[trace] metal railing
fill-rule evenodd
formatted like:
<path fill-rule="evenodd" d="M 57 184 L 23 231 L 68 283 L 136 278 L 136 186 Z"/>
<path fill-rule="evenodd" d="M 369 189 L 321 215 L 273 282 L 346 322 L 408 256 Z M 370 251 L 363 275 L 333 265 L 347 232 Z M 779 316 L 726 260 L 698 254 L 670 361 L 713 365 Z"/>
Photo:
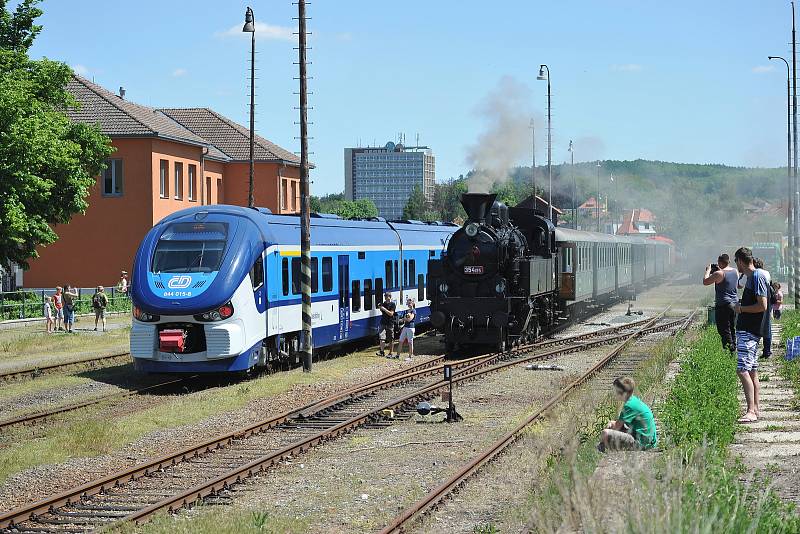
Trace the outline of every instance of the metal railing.
<path fill-rule="evenodd" d="M 44 318 L 45 298 L 56 293 L 54 289 L 30 289 L 7 292 L 0 292 L 0 321 L 7 320 L 37 318 Z M 127 294 L 122 293 L 112 287 L 105 290 L 108 298 L 108 305 L 105 311 L 131 311 L 131 302 Z M 76 314 L 92 313 L 92 298 L 95 292 L 95 288 L 76 288 L 78 295 L 73 302 Z"/>

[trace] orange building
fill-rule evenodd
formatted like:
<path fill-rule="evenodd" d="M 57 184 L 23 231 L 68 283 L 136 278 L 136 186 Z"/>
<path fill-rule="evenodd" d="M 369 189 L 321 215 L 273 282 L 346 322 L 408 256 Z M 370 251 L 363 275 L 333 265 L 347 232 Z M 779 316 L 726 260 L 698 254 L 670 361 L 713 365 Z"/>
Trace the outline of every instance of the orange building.
<path fill-rule="evenodd" d="M 73 121 L 97 125 L 111 140 L 115 151 L 106 162 L 107 167 L 90 191 L 87 213 L 74 215 L 70 223 L 53 226 L 59 238 L 55 243 L 38 249 L 39 258 L 31 259 L 29 270 L 23 274 L 24 288 L 46 288 L 67 283 L 79 287 L 115 284 L 121 270 L 130 271 L 138 244 L 149 229 L 165 216 L 175 211 L 194 206 L 221 203 L 247 205 L 249 182 L 249 130 L 208 108 L 156 109 L 136 104 L 76 75 L 67 87 L 81 106 L 67 113 Z M 255 204 L 278 213 L 299 213 L 299 157 L 261 137 L 255 136 Z"/>

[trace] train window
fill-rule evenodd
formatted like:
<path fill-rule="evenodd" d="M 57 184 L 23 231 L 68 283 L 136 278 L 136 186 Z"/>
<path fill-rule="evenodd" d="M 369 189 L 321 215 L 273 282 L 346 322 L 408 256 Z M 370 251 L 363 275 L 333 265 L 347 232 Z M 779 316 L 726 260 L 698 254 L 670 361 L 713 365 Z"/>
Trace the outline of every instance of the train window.
<path fill-rule="evenodd" d="M 409 264 L 408 260 L 404 260 L 403 263 L 403 287 L 407 287 L 409 284 L 409 268 L 408 264 Z"/>
<path fill-rule="evenodd" d="M 319 289 L 319 281 L 318 262 L 318 258 L 312 256 L 311 261 L 311 290 L 312 294 L 318 293 Z"/>
<path fill-rule="evenodd" d="M 357 255 L 358 259 L 361 260 L 365 259 L 365 252 L 363 251 L 359 251 Z"/>
<path fill-rule="evenodd" d="M 422 302 L 425 298 L 425 292 L 424 275 L 420 273 L 417 278 L 417 302 Z"/>
<path fill-rule="evenodd" d="M 413 283 L 413 282 L 416 277 L 416 268 L 415 261 L 416 260 L 413 259 L 409 260 L 409 273 L 408 277 L 410 282 Z"/>
<path fill-rule="evenodd" d="M 392 261 L 388 259 L 385 263 L 385 275 L 386 287 L 389 288 L 393 287 L 392 280 Z"/>
<path fill-rule="evenodd" d="M 352 288 L 351 311 L 360 311 L 361 307 L 360 281 L 355 279 L 352 283 Z"/>
<path fill-rule="evenodd" d="M 282 258 L 282 291 L 284 296 L 287 296 L 289 293 L 289 281 L 288 258 Z"/>
<path fill-rule="evenodd" d="M 435 251 L 433 250 L 429 250 L 429 257 L 431 258 L 435 257 Z"/>
<path fill-rule="evenodd" d="M 332 290 L 332 283 L 333 279 L 332 270 L 332 257 L 322 257 L 322 283 L 324 292 L 328 292 Z"/>
<path fill-rule="evenodd" d="M 394 260 L 393 271 L 393 282 L 394 282 L 393 286 L 398 286 L 400 282 L 400 279 L 398 275 L 398 260 Z"/>
<path fill-rule="evenodd" d="M 369 310 L 373 309 L 373 303 L 372 280 L 370 279 L 366 279 L 363 281 L 364 293 L 364 310 Z"/>
<path fill-rule="evenodd" d="M 254 290 L 255 290 L 262 286 L 264 282 L 263 258 L 259 255 L 258 259 L 255 262 L 249 274 L 250 274 L 251 283 Z"/>
<path fill-rule="evenodd" d="M 300 258 L 296 257 L 291 259 L 292 294 L 296 295 L 301 293 L 301 262 Z"/>
<path fill-rule="evenodd" d="M 383 279 L 379 278 L 375 278 L 375 291 L 374 289 L 375 306 L 376 310 L 380 305 L 383 300 L 383 294 L 384 290 Z"/>

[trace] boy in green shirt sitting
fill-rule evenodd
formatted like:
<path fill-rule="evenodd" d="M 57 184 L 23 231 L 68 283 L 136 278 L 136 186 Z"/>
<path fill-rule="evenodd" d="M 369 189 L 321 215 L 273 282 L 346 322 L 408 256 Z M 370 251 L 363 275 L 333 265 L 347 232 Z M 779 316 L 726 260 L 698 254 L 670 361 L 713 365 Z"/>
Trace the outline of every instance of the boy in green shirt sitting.
<path fill-rule="evenodd" d="M 602 430 L 601 439 L 597 449 L 602 452 L 609 450 L 645 450 L 653 448 L 657 445 L 657 434 L 655 421 L 651 409 L 640 399 L 632 394 L 636 384 L 630 377 L 615 378 L 613 384 L 616 397 L 624 403 L 621 411 L 616 421 L 610 421 L 606 429 Z"/>

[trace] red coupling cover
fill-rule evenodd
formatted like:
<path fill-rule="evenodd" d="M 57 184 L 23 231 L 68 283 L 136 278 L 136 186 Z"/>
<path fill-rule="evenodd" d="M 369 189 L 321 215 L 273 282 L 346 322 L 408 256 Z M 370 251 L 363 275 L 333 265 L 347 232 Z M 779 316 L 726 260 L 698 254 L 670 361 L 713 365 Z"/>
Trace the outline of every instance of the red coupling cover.
<path fill-rule="evenodd" d="M 160 331 L 159 335 L 159 347 L 161 352 L 183 352 L 185 347 L 186 331 L 179 329 L 168 329 Z"/>

